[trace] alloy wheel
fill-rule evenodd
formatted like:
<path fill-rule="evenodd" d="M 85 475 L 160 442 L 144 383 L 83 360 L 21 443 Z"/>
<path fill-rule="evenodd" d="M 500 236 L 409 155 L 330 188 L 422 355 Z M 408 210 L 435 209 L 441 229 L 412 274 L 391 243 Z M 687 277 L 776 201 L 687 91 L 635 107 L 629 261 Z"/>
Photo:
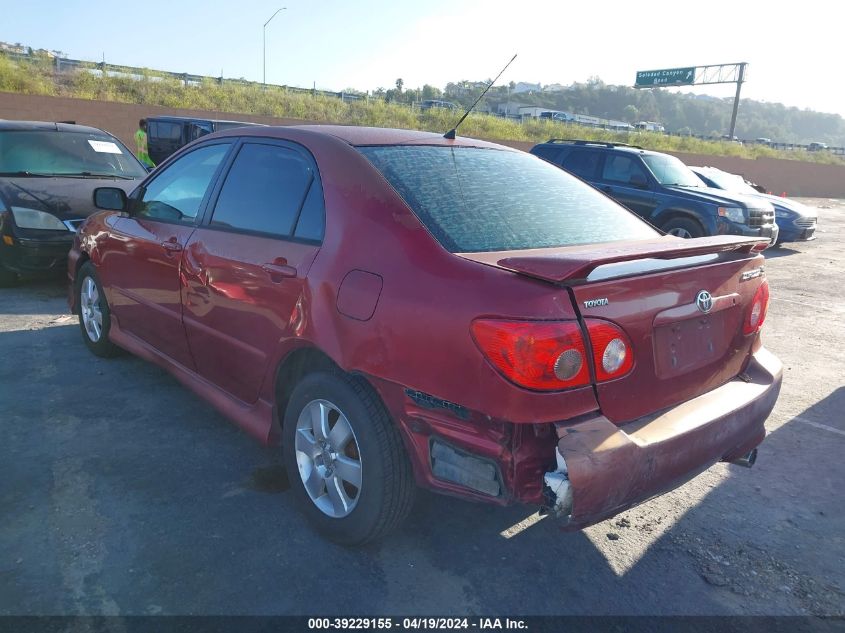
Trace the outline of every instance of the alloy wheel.
<path fill-rule="evenodd" d="M 362 484 L 362 462 L 360 449 L 352 428 L 343 412 L 334 404 L 326 400 L 313 400 L 301 410 L 296 426 L 295 447 L 296 462 L 303 485 L 312 502 L 326 515 L 333 518 L 347 517 L 354 509 L 360 497 Z"/>
<path fill-rule="evenodd" d="M 97 343 L 100 339 L 102 335 L 102 325 L 103 321 L 102 312 L 100 304 L 100 296 L 95 281 L 90 277 L 85 277 L 81 285 L 80 298 L 80 309 L 84 327 L 86 334 L 93 343 Z"/>
<path fill-rule="evenodd" d="M 688 239 L 692 237 L 691 233 L 687 230 L 678 226 L 677 228 L 673 228 L 668 231 L 668 234 L 671 235 L 686 239 Z"/>

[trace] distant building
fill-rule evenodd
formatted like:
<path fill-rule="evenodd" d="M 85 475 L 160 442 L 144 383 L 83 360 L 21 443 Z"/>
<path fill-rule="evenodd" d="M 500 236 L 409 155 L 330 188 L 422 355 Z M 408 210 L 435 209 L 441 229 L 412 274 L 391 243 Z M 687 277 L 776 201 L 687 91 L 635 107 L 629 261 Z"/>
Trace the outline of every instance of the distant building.
<path fill-rule="evenodd" d="M 448 96 L 456 98 L 479 94 L 488 84 L 484 82 L 476 82 L 465 81 L 453 83 L 451 82 L 446 85 L 444 93 Z"/>
<path fill-rule="evenodd" d="M 542 88 L 541 84 L 537 83 L 536 84 L 523 82 L 518 82 L 512 92 L 513 94 L 536 92 L 540 92 Z"/>
<path fill-rule="evenodd" d="M 506 102 L 499 103 L 496 107 L 497 114 L 507 116 L 519 116 L 521 109 L 528 107 L 526 104 L 514 101 Z"/>
<path fill-rule="evenodd" d="M 553 84 L 550 84 L 543 87 L 542 90 L 544 92 L 560 92 L 564 91 L 568 89 L 567 87 L 561 84 L 557 83 Z"/>

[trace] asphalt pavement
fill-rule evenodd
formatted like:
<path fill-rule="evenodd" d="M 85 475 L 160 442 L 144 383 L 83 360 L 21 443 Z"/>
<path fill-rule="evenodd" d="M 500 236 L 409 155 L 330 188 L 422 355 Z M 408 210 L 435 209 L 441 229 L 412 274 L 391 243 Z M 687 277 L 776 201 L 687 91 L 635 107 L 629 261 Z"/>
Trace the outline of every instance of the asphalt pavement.
<path fill-rule="evenodd" d="M 425 614 L 527 615 L 532 614 L 845 614 L 845 305 L 845 201 L 813 200 L 820 213 L 818 240 L 767 251 L 766 270 L 773 290 L 764 343 L 785 362 L 784 386 L 754 469 L 718 464 L 683 487 L 579 533 L 562 533 L 552 518 L 538 518 L 533 507 L 494 508 L 422 492 L 407 525 L 383 542 L 356 549 L 338 547 L 317 537 L 294 506 L 277 449 L 260 446 L 163 371 L 134 357 L 98 360 L 85 349 L 74 317 L 68 316 L 63 283 L 33 283 L 0 290 L 0 615 L 21 614 L 330 614 L 334 615 Z"/>

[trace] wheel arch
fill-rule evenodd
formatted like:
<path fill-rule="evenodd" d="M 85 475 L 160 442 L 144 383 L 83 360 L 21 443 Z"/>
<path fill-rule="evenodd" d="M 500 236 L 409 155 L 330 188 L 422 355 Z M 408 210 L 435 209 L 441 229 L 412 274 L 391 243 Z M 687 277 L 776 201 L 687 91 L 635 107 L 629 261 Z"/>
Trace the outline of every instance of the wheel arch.
<path fill-rule="evenodd" d="M 273 423 L 270 432 L 270 442 L 275 444 L 280 441 L 283 422 L 286 409 L 292 393 L 296 386 L 306 375 L 318 371 L 338 372 L 342 371 L 330 356 L 314 345 L 309 344 L 299 346 L 287 353 L 279 362 L 275 371 L 274 386 L 274 408 Z"/>
<path fill-rule="evenodd" d="M 663 230 L 662 227 L 668 222 L 674 219 L 679 218 L 686 219 L 694 222 L 701 227 L 704 235 L 713 234 L 713 228 L 709 224 L 702 220 L 701 215 L 691 210 L 681 208 L 671 207 L 662 211 L 653 218 L 654 224 Z"/>
<path fill-rule="evenodd" d="M 79 272 L 84 264 L 92 260 L 86 251 L 80 251 L 80 253 L 76 259 L 73 266 L 73 282 L 69 293 L 71 313 L 78 315 L 79 313 L 79 302 L 78 298 L 79 286 Z"/>

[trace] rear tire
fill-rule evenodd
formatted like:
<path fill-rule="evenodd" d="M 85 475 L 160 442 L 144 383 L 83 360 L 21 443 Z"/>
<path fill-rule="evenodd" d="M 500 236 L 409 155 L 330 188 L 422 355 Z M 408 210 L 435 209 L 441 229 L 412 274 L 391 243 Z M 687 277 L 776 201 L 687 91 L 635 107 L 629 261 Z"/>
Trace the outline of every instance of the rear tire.
<path fill-rule="evenodd" d="M 86 262 L 80 269 L 77 274 L 75 290 L 78 306 L 79 322 L 83 339 L 86 345 L 91 352 L 100 357 L 107 358 L 119 355 L 123 351 L 109 340 L 110 325 L 110 310 L 95 268 L 90 262 Z"/>
<path fill-rule="evenodd" d="M 412 508 L 415 492 L 413 473 L 398 430 L 378 397 L 363 380 L 339 373 L 317 372 L 306 376 L 293 390 L 285 414 L 282 434 L 284 460 L 292 490 L 301 509 L 316 530 L 330 540 L 345 545 L 358 545 L 382 538 L 400 525 Z"/>
<path fill-rule="evenodd" d="M 667 221 L 662 228 L 666 233 L 687 239 L 692 238 L 696 238 L 704 236 L 704 229 L 697 221 L 683 217 L 675 217 Z"/>

